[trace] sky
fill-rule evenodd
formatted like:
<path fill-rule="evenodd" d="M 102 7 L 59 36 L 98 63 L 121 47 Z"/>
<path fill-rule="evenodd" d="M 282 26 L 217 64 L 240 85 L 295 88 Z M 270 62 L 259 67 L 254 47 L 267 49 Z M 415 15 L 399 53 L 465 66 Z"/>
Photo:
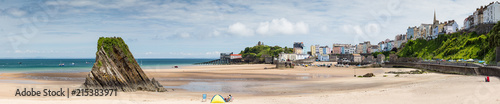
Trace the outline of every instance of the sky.
<path fill-rule="evenodd" d="M 135 58 L 218 58 L 220 52 L 231 52 L 238 53 L 246 47 L 252 47 L 260 41 L 267 45 L 273 46 L 292 47 L 294 42 L 304 42 L 306 51 L 312 45 L 327 45 L 331 47 L 334 43 L 356 44 L 365 41 L 370 41 L 375 44 L 386 39 L 392 39 L 399 34 L 405 34 L 408 26 L 418 26 L 423 23 L 432 24 L 434 12 L 439 21 L 455 20 L 462 28 L 464 19 L 480 7 L 494 1 L 482 0 L 324 0 L 203 0 L 148 0 L 144 1 L 136 0 L 49 0 L 0 0 L 0 58 L 94 58 L 97 47 L 97 41 L 99 37 L 122 37 L 128 45 Z"/>

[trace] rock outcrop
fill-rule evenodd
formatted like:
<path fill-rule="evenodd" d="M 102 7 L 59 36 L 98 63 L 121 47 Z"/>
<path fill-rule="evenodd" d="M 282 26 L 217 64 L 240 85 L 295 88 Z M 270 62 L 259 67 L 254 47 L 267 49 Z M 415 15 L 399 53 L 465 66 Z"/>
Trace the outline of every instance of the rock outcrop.
<path fill-rule="evenodd" d="M 368 73 L 364 75 L 362 76 L 364 77 L 372 77 L 376 76 L 372 73 Z"/>
<path fill-rule="evenodd" d="M 119 91 L 130 92 L 139 90 L 146 91 L 155 91 L 162 92 L 167 90 L 153 78 L 150 80 L 146 75 L 138 64 L 129 50 L 128 47 L 120 37 L 101 37 L 98 41 L 98 45 L 96 55 L 96 59 L 91 71 L 87 76 L 85 82 L 80 88 L 99 89 L 118 89 Z"/>

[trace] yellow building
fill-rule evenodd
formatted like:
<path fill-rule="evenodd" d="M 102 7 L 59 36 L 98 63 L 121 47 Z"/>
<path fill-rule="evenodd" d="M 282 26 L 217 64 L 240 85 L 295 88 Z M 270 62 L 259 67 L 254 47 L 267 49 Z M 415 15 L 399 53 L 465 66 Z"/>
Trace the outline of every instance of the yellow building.
<path fill-rule="evenodd" d="M 315 45 L 311 45 L 311 49 L 310 47 L 311 51 L 311 56 L 314 56 L 312 57 L 316 56 L 315 53 L 316 53 L 316 49 Z"/>

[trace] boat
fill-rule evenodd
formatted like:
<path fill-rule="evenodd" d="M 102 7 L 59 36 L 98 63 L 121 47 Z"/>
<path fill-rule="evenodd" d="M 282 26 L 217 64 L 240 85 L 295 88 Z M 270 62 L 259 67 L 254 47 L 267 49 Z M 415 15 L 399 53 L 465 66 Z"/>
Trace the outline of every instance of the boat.
<path fill-rule="evenodd" d="M 76 64 L 73 62 L 72 65 L 73 66 Z"/>
<path fill-rule="evenodd" d="M 64 63 L 60 63 L 62 64 L 59 64 L 59 66 L 64 66 Z"/>

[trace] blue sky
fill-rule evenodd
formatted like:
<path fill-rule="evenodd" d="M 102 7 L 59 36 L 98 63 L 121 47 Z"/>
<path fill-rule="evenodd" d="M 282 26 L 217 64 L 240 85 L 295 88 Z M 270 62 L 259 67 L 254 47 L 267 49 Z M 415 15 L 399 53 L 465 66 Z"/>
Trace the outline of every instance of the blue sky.
<path fill-rule="evenodd" d="M 302 1 L 288 0 L 278 0 L 274 1 L 266 0 L 183 0 L 149 0 L 145 1 L 133 0 L 95 0 L 84 1 L 46 0 L 0 0 L 0 43 L 0 58 L 95 58 L 97 38 L 104 36 L 117 36 L 123 38 L 136 58 L 217 58 L 220 52 L 234 52 L 238 53 L 246 47 L 255 46 L 259 40 L 268 45 L 275 45 L 291 47 L 294 42 L 303 42 L 307 47 L 317 44 L 330 46 L 334 43 L 343 43 L 354 44 L 369 40 L 373 44 L 386 39 L 394 39 L 395 35 L 405 33 L 408 26 L 416 26 L 422 23 L 432 23 L 433 11 L 437 11 L 437 19 L 441 21 L 450 20 L 456 20 L 461 28 L 463 24 L 463 20 L 477 8 L 493 1 L 479 0 L 351 0 L 306 0 Z"/>

